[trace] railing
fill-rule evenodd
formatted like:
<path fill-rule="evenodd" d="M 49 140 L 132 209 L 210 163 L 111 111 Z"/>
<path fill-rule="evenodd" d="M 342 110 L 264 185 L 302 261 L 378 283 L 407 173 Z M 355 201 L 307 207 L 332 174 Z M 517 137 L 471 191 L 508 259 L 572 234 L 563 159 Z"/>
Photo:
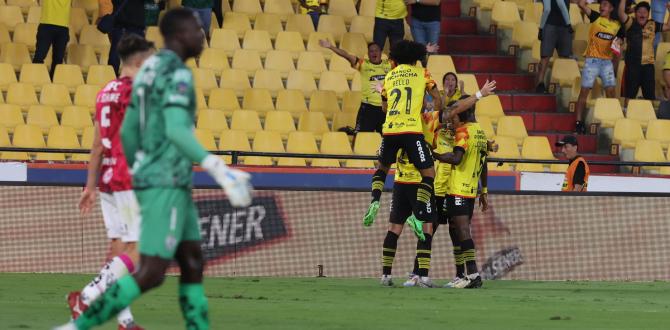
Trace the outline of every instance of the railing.
<path fill-rule="evenodd" d="M 319 154 L 289 153 L 267 152 L 239 151 L 209 151 L 213 154 L 220 155 L 232 156 L 231 164 L 238 164 L 239 157 L 246 156 L 280 157 L 291 158 L 333 159 L 344 160 L 377 160 L 377 156 L 351 155 Z M 83 149 L 63 149 L 41 148 L 0 147 L 0 152 L 50 153 L 83 154 L 88 154 L 91 150 Z M 587 160 L 590 165 L 630 166 L 634 167 L 645 166 L 665 167 L 666 166 L 670 167 L 670 162 L 650 162 L 628 161 L 615 161 Z M 517 163 L 540 164 L 567 164 L 567 160 L 541 160 L 525 159 L 503 158 L 488 158 L 486 162 L 493 163 Z"/>

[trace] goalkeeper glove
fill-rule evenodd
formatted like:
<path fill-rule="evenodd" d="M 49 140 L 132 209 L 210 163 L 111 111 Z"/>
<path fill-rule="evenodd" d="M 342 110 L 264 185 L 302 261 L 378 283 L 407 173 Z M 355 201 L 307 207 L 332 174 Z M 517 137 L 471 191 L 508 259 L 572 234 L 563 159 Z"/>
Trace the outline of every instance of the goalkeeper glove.
<path fill-rule="evenodd" d="M 249 181 L 251 177 L 248 173 L 228 167 L 220 157 L 210 154 L 205 157 L 201 163 L 201 165 L 215 180 L 225 191 L 233 207 L 245 207 L 251 204 L 252 198 L 252 187 Z"/>

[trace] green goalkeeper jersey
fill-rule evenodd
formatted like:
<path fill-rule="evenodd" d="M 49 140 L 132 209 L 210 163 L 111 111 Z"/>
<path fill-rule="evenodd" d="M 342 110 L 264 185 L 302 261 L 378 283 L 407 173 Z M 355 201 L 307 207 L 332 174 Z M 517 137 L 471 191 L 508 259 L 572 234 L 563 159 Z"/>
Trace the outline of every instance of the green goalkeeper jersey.
<path fill-rule="evenodd" d="M 131 103 L 126 112 L 121 133 L 124 150 L 132 175 L 134 189 L 139 189 L 159 187 L 166 188 L 190 188 L 192 184 L 192 163 L 201 161 L 207 154 L 193 135 L 196 106 L 196 100 L 192 72 L 173 51 L 164 49 L 147 59 L 134 80 Z"/>

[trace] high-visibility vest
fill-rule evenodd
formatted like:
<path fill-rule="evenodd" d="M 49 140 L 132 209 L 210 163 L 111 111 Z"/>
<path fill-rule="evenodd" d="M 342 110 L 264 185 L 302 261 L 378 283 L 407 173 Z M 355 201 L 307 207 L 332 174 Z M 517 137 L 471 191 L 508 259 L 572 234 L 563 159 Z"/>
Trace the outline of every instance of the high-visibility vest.
<path fill-rule="evenodd" d="M 564 181 L 562 187 L 562 191 L 574 191 L 574 175 L 578 165 L 583 162 L 585 171 L 584 176 L 584 182 L 583 187 L 580 191 L 584 192 L 587 191 L 588 180 L 590 173 L 589 167 L 584 158 L 579 155 L 570 165 L 565 175 Z"/>

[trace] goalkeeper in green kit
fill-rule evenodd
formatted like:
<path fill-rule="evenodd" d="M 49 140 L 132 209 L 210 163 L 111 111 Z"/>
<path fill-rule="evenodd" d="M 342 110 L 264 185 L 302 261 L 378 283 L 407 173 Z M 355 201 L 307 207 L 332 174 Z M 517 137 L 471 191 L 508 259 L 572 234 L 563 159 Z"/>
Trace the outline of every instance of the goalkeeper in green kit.
<path fill-rule="evenodd" d="M 121 278 L 98 299 L 76 320 L 56 329 L 88 329 L 102 324 L 128 306 L 144 292 L 161 285 L 172 259 L 176 259 L 180 268 L 179 301 L 187 329 L 198 330 L 209 329 L 208 307 L 202 284 L 204 263 L 200 242 L 201 238 L 197 210 L 192 199 L 192 162 L 198 162 L 224 188 L 232 207 L 244 207 L 251 203 L 250 174 L 227 167 L 221 158 L 207 153 L 193 135 L 196 101 L 192 73 L 183 62 L 190 58 L 196 57 L 202 52 L 204 37 L 200 23 L 191 10 L 181 8 L 167 12 L 160 23 L 160 29 L 166 47 L 145 61 L 134 81 L 131 104 L 127 110 L 121 131 L 121 136 L 125 154 L 133 177 L 133 186 L 140 206 L 142 220 L 139 244 L 140 268 L 136 273 Z"/>

